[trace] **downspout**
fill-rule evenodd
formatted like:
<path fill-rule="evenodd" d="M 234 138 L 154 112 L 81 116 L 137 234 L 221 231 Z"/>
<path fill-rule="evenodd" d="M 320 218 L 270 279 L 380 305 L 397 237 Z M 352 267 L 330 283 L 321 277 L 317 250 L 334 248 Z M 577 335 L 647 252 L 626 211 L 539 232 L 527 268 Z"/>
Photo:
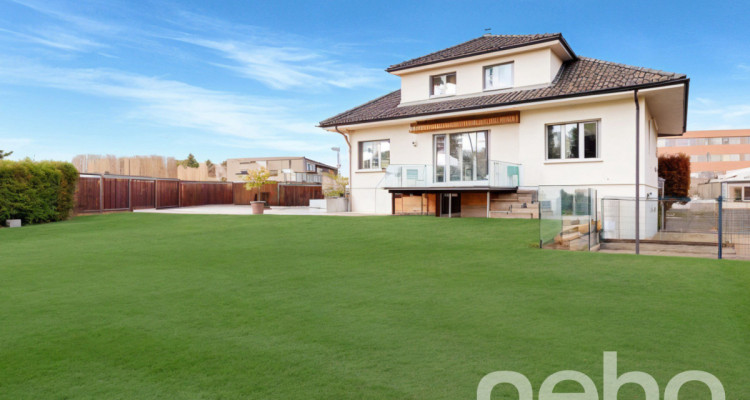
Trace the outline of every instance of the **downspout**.
<path fill-rule="evenodd" d="M 640 254 L 640 197 L 639 195 L 640 183 L 640 109 L 638 95 L 638 88 L 634 92 L 635 110 L 636 132 L 636 155 L 635 164 L 636 162 L 635 171 L 636 175 L 635 182 L 635 254 Z"/>
<path fill-rule="evenodd" d="M 351 213 L 351 208 L 353 189 L 352 160 L 351 154 L 352 154 L 351 144 L 348 135 L 338 129 L 338 126 L 334 126 L 335 131 L 342 135 L 346 142 L 348 147 L 349 169 L 349 179 L 350 195 L 349 200 L 347 203 L 347 211 Z"/>

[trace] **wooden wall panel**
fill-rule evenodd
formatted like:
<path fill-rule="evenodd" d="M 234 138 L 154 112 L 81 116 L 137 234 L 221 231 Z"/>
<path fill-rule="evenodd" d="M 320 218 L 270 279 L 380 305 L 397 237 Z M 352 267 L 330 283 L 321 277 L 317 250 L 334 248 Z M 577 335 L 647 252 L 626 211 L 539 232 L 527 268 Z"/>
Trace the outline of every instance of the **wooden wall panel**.
<path fill-rule="evenodd" d="M 461 217 L 487 217 L 487 193 L 461 193 Z"/>
<path fill-rule="evenodd" d="M 158 180 L 156 185 L 157 195 L 157 201 L 156 208 L 170 208 L 179 206 L 179 190 L 180 182 L 176 181 Z"/>
<path fill-rule="evenodd" d="M 100 178 L 96 177 L 81 177 L 79 180 L 76 195 L 76 212 L 82 213 L 85 212 L 98 212 L 100 209 L 99 197 L 100 199 Z"/>
<path fill-rule="evenodd" d="M 279 206 L 309 206 L 309 201 L 312 199 L 323 199 L 322 187 L 317 185 L 293 185 L 279 184 Z"/>
<path fill-rule="evenodd" d="M 181 182 L 180 187 L 180 203 L 182 207 L 219 204 L 233 204 L 233 183 L 229 182 L 214 183 L 204 182 Z"/>
<path fill-rule="evenodd" d="M 104 192 L 104 211 L 113 210 L 121 210 L 128 209 L 129 205 L 128 196 L 128 179 L 116 178 L 103 178 Z"/>
<path fill-rule="evenodd" d="M 234 204 L 239 205 L 248 205 L 257 198 L 258 189 L 247 190 L 244 183 L 238 182 L 234 182 Z M 261 200 L 266 201 L 268 206 L 276 206 L 280 205 L 278 200 L 279 200 L 278 184 L 274 182 L 265 185 L 261 187 Z"/>
<path fill-rule="evenodd" d="M 131 190 L 130 197 L 132 209 L 155 208 L 155 182 L 151 180 L 143 180 L 135 179 L 131 181 Z"/>

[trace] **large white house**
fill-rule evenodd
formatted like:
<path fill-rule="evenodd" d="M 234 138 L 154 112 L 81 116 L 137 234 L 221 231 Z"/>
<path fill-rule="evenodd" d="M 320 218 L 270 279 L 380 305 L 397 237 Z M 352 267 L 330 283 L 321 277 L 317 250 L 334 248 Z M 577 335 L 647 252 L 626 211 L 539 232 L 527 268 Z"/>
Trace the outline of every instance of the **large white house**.
<path fill-rule="evenodd" d="M 344 135 L 350 147 L 351 207 L 354 212 L 376 213 L 487 216 L 502 209 L 504 201 L 533 201 L 538 187 L 546 185 L 572 185 L 596 189 L 599 198 L 617 196 L 635 197 L 638 186 L 640 197 L 656 197 L 658 193 L 657 160 L 657 137 L 682 134 L 685 130 L 689 79 L 685 75 L 603 61 L 576 55 L 560 33 L 532 35 L 485 35 L 449 48 L 391 66 L 386 71 L 401 78 L 401 89 L 322 121 L 319 127 Z"/>

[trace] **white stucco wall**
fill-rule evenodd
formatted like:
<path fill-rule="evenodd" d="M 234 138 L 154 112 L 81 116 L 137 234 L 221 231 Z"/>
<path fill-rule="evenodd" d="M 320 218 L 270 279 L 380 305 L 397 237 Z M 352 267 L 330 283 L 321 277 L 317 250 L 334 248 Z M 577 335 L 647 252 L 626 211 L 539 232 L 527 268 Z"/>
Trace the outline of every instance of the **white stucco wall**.
<path fill-rule="evenodd" d="M 478 61 L 465 62 L 437 68 L 410 73 L 406 73 L 401 76 L 401 99 L 403 103 L 430 99 L 430 76 L 456 72 L 456 95 L 463 95 L 480 93 L 484 91 L 483 84 L 484 67 L 509 62 L 513 62 L 514 87 L 532 86 L 549 84 L 555 77 L 562 63 L 559 57 L 549 48 L 543 48 L 523 53 L 489 58 Z"/>
<path fill-rule="evenodd" d="M 521 110 L 521 123 L 483 127 L 474 130 L 489 130 L 489 160 L 514 162 L 522 164 L 522 186 L 534 189 L 539 185 L 576 185 L 596 188 L 600 199 L 604 197 L 634 197 L 635 171 L 635 107 L 632 97 L 608 101 L 603 101 L 574 105 L 560 105 L 541 109 Z M 391 198 L 388 192 L 377 188 L 385 172 L 357 171 L 359 141 L 389 139 L 391 164 L 433 164 L 433 134 L 463 132 L 467 129 L 446 130 L 438 132 L 411 134 L 407 123 L 355 130 L 351 135 L 352 147 L 352 210 L 356 212 L 391 214 Z M 575 161 L 547 161 L 545 155 L 545 125 L 599 119 L 599 158 L 593 160 Z M 656 132 L 645 127 L 648 118 L 643 100 L 641 106 L 641 148 L 641 196 L 657 192 L 657 178 L 655 153 Z"/>

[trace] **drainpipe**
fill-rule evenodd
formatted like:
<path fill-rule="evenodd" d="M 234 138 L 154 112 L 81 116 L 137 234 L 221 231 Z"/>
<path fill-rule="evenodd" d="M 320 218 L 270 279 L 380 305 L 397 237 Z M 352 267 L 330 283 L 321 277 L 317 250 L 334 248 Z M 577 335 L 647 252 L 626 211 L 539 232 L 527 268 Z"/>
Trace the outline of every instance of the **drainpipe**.
<path fill-rule="evenodd" d="M 635 254 L 640 254 L 640 199 L 639 195 L 640 177 L 640 170 L 639 166 L 640 158 L 640 109 L 638 96 L 638 92 L 637 88 L 634 92 L 635 110 L 636 132 L 636 156 L 635 160 L 636 162 L 635 171 L 636 175 L 635 182 Z"/>
<path fill-rule="evenodd" d="M 346 142 L 348 147 L 349 167 L 349 176 L 350 196 L 349 201 L 347 205 L 347 211 L 351 212 L 353 191 L 353 185 L 352 162 L 351 155 L 352 153 L 351 144 L 348 136 L 343 132 L 338 129 L 338 126 L 334 126 L 335 131 L 342 135 Z"/>

